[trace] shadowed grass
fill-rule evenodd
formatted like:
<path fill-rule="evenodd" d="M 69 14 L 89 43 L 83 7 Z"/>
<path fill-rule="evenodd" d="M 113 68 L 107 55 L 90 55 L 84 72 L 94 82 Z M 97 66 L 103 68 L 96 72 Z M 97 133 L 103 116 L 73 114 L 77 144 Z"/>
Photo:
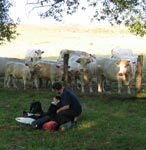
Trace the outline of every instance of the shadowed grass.
<path fill-rule="evenodd" d="M 9 149 L 22 150 L 20 149 L 31 150 L 62 150 L 66 149 L 71 150 L 106 150 L 104 149 L 113 150 L 118 150 L 116 149 L 124 150 L 128 149 L 135 150 L 141 150 L 146 148 L 146 142 L 145 144 L 146 134 L 146 100 L 138 100 L 136 96 L 130 99 L 130 96 L 123 96 L 115 94 L 105 95 L 94 94 L 89 96 L 76 92 L 81 101 L 83 108 L 83 112 L 78 122 L 73 129 L 63 132 L 58 131 L 56 132 L 46 132 L 42 130 L 36 130 L 29 126 L 20 124 L 15 121 L 16 117 L 22 116 L 22 110 L 28 110 L 30 104 L 33 99 L 40 100 L 42 104 L 44 110 L 47 110 L 49 104 L 54 94 L 48 90 L 27 90 L 24 92 L 23 90 L 19 90 L 19 92 L 15 90 L 8 90 L 0 89 L 0 130 L 1 136 L 0 141 L 1 149 L 5 150 Z"/>

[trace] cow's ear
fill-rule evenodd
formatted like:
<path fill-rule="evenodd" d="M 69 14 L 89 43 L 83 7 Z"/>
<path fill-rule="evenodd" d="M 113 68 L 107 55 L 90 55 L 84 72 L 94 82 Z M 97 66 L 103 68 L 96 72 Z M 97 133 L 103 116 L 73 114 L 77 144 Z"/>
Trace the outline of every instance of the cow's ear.
<path fill-rule="evenodd" d="M 44 52 L 45 51 L 41 51 L 42 55 Z"/>
<path fill-rule="evenodd" d="M 38 51 L 35 51 L 36 54 L 38 54 Z"/>
<path fill-rule="evenodd" d="M 130 64 L 130 61 L 127 61 L 127 66 L 126 64 L 127 68 Z"/>
<path fill-rule="evenodd" d="M 33 62 L 33 58 L 31 56 L 31 62 Z"/>
<path fill-rule="evenodd" d="M 120 64 L 121 60 L 120 59 L 116 61 L 116 65 L 118 66 Z"/>
<path fill-rule="evenodd" d="M 89 57 L 87 60 L 87 63 L 90 63 L 91 61 Z"/>
<path fill-rule="evenodd" d="M 80 63 L 81 62 L 81 58 L 80 58 L 75 62 Z"/>

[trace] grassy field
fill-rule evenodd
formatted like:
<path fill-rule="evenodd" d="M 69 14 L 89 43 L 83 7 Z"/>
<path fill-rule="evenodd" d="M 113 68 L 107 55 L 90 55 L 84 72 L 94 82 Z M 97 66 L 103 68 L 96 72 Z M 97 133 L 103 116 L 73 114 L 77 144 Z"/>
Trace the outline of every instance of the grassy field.
<path fill-rule="evenodd" d="M 142 88 L 140 93 L 136 93 L 133 85 L 133 91 L 131 95 L 124 94 L 118 95 L 116 90 L 111 93 L 101 94 L 93 93 L 95 94 L 82 94 L 78 91 L 74 91 L 79 98 L 81 102 L 83 108 L 83 112 L 79 119 L 78 123 L 70 130 L 63 132 L 58 131 L 54 132 L 45 132 L 47 131 L 33 129 L 31 126 L 19 124 L 15 120 L 16 117 L 22 116 L 23 110 L 29 110 L 30 103 L 34 100 L 38 100 L 41 101 L 43 109 L 46 111 L 54 94 L 50 89 L 42 89 L 38 90 L 34 89 L 23 90 L 7 89 L 0 88 L 0 149 L 3 150 L 69 150 L 146 150 L 146 83 L 146 78 L 145 76 L 146 70 L 144 67 L 143 76 L 143 81 Z M 143 58 L 146 60 L 146 57 Z"/>
<path fill-rule="evenodd" d="M 98 25 L 92 24 L 88 25 L 70 24 L 61 24 L 53 25 L 55 24 L 51 24 L 49 25 L 19 25 L 18 28 L 18 33 L 20 34 L 15 40 L 10 43 L 5 44 L 0 46 L 0 56 L 25 58 L 24 57 L 27 50 L 27 49 L 38 48 L 39 48 L 45 51 L 43 55 L 44 57 L 57 56 L 59 55 L 60 50 L 64 49 L 68 49 L 79 50 L 88 52 L 92 54 L 101 55 L 111 55 L 111 49 L 118 47 L 122 48 L 131 49 L 133 50 L 134 54 L 142 54 L 146 53 L 146 37 L 143 37 L 135 36 L 129 33 L 127 29 L 122 26 L 112 26 L 101 24 L 103 25 Z"/>

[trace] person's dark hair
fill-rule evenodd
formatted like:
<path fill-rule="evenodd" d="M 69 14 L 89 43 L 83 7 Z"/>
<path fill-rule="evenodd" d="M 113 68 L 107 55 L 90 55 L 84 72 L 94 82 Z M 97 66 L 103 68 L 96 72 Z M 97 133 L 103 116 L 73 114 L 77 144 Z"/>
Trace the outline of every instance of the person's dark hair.
<path fill-rule="evenodd" d="M 61 96 L 56 96 L 54 97 L 58 100 L 61 100 Z"/>
<path fill-rule="evenodd" d="M 54 90 L 60 90 L 62 88 L 62 84 L 59 82 L 55 82 L 52 87 Z"/>

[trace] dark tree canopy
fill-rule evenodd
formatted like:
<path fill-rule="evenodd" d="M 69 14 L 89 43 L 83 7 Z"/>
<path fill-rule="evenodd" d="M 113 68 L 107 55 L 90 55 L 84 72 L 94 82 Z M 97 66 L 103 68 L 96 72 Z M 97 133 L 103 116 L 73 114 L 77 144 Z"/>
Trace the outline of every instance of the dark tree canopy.
<path fill-rule="evenodd" d="M 4 43 L 6 41 L 11 41 L 11 39 L 15 39 L 16 35 L 17 35 L 16 30 L 16 25 L 18 24 L 14 23 L 14 22 L 10 17 L 8 13 L 9 12 L 9 8 L 13 5 L 8 1 L 10 0 L 0 0 L 0 44 Z"/>
<path fill-rule="evenodd" d="M 41 18 L 51 17 L 58 21 L 62 21 L 65 15 L 71 15 L 76 12 L 77 12 L 80 6 L 81 6 L 81 2 L 86 2 L 88 5 L 84 7 L 84 6 L 80 8 L 84 11 L 86 11 L 86 9 L 92 8 L 94 11 L 94 15 L 93 13 L 91 17 L 90 15 L 90 19 L 96 21 L 107 20 L 112 24 L 123 24 L 127 27 L 128 27 L 131 32 L 137 35 L 144 36 L 146 33 L 146 10 L 145 12 L 146 6 L 146 0 L 27 0 L 26 6 L 31 5 L 32 7 L 31 11 L 35 10 L 34 9 L 44 8 L 45 9 L 41 10 L 39 14 Z"/>

